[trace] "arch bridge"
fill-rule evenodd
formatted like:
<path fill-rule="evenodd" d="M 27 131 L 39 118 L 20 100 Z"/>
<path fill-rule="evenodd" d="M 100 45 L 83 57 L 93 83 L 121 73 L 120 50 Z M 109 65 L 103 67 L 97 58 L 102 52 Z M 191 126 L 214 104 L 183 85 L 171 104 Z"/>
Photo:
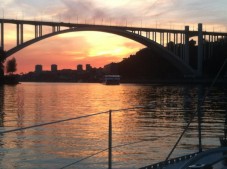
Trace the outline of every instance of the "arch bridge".
<path fill-rule="evenodd" d="M 190 75 L 197 76 L 202 76 L 203 62 L 204 57 L 203 52 L 204 40 L 205 38 L 209 42 L 209 55 L 212 53 L 213 43 L 211 43 L 227 37 L 227 33 L 219 32 L 208 32 L 202 30 L 202 24 L 198 25 L 198 31 L 190 31 L 189 26 L 185 26 L 184 30 L 163 29 L 155 28 L 144 28 L 138 27 L 118 26 L 104 25 L 86 24 L 70 23 L 58 22 L 38 21 L 26 20 L 4 19 L 0 19 L 0 60 L 4 60 L 15 53 L 24 48 L 39 41 L 59 34 L 71 32 L 84 31 L 97 31 L 115 34 L 121 36 L 131 39 L 140 43 L 158 52 L 162 57 L 166 59 L 176 67 L 186 76 Z M 192 37 L 198 37 L 198 49 L 197 66 L 197 70 L 194 70 L 189 64 L 189 39 Z M 16 46 L 13 47 L 5 51 L 5 24 L 14 24 L 16 27 Z M 25 40 L 24 35 L 26 34 L 26 30 L 23 28 L 27 25 L 34 26 L 34 36 L 29 40 Z M 51 31 L 47 33 L 44 33 L 43 28 L 47 26 L 50 27 Z M 170 46 L 171 42 L 174 45 L 170 51 Z"/>

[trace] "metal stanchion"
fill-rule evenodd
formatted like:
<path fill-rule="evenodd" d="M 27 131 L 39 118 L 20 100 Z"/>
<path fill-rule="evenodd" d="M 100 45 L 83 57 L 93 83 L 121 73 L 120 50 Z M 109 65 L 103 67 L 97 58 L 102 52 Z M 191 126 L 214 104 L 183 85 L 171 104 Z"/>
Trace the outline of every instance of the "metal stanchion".
<path fill-rule="evenodd" d="M 108 145 L 108 150 L 109 148 L 108 155 L 108 169 L 112 169 L 112 112 L 113 111 L 109 110 L 109 130 Z"/>

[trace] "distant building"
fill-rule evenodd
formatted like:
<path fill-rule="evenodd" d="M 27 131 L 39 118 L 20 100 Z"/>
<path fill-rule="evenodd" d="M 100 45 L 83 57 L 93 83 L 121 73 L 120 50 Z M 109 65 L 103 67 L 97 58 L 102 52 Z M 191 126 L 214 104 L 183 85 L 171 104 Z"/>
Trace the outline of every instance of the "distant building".
<path fill-rule="evenodd" d="M 56 72 L 57 70 L 57 65 L 56 64 L 52 64 L 51 66 L 51 70 L 52 72 Z"/>
<path fill-rule="evenodd" d="M 93 69 L 92 68 L 90 64 L 86 64 L 86 71 L 89 72 Z"/>
<path fill-rule="evenodd" d="M 83 70 L 83 65 L 79 64 L 78 66 L 77 64 L 77 71 L 82 72 Z"/>
<path fill-rule="evenodd" d="M 35 65 L 35 73 L 41 73 L 42 71 L 42 65 Z"/>

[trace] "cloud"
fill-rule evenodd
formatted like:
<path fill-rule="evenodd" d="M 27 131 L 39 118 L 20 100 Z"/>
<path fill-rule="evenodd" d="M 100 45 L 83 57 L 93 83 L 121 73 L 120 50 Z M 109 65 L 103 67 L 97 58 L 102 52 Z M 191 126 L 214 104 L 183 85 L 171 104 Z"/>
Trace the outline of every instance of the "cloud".
<path fill-rule="evenodd" d="M 0 7 L 4 10 L 5 18 L 21 19 L 44 20 L 49 20 L 53 18 L 55 16 L 57 16 L 58 12 L 63 10 L 64 8 L 65 7 L 61 4 L 61 0 L 46 1 L 46 0 L 21 0 L 20 1 L 16 0 L 10 0 L 4 1 L 4 0 L 0 0 L 1 1 L 2 1 Z"/>
<path fill-rule="evenodd" d="M 110 23 L 112 19 L 112 22 L 118 22 L 125 23 L 126 20 L 130 22 L 139 20 L 139 22 L 144 15 L 145 15 L 144 10 L 144 3 L 141 3 L 141 1 L 136 0 L 132 2 L 127 0 L 121 1 L 108 1 L 108 2 L 101 0 L 94 1 L 92 0 L 62 0 L 62 2 L 65 6 L 66 10 L 62 13 L 63 17 L 65 18 L 76 15 L 80 20 L 102 20 L 102 21 Z"/>
<path fill-rule="evenodd" d="M 141 20 L 146 25 L 151 25 L 157 22 L 164 24 L 171 22 L 174 23 L 192 23 L 205 22 L 208 24 L 213 24 L 218 22 L 219 24 L 226 25 L 227 15 L 227 0 L 221 0 L 216 1 L 212 0 L 164 0 L 124 0 L 76 0 L 53 0 L 49 1 L 43 0 L 19 0 L 6 0 L 8 1 L 1 0 L 1 6 L 4 10 L 6 16 L 12 18 L 36 19 L 73 22 L 77 22 L 77 16 L 80 23 L 85 22 L 95 23 L 116 24 L 125 25 L 126 21 L 130 25 L 134 25 L 141 26 Z"/>
<path fill-rule="evenodd" d="M 0 2 L 1 4 L 2 9 L 3 8 L 10 5 L 11 4 L 15 2 L 15 0 L 6 0 L 8 1 L 4 0 L 1 0 Z"/>
<path fill-rule="evenodd" d="M 204 22 L 208 23 L 217 22 L 224 24 L 226 23 L 221 21 L 223 21 L 227 19 L 227 11 L 226 13 L 227 1 L 225 0 L 214 1 L 212 0 L 199 0 L 201 1 L 195 0 L 171 0 L 173 1 L 165 0 L 160 0 L 155 3 L 149 7 L 148 6 L 147 10 L 152 9 L 153 12 L 150 12 L 150 17 L 151 15 L 152 14 L 156 15 L 160 23 L 161 22 L 169 22 L 169 21 L 177 23 L 193 23 Z"/>
<path fill-rule="evenodd" d="M 227 14 L 226 10 L 227 6 L 227 0 L 212 1 L 214 0 L 189 0 L 191 1 L 185 0 L 132 0 L 134 1 L 124 0 L 107 1 L 101 0 L 62 0 L 62 2 L 66 9 L 62 14 L 65 18 L 73 15 L 77 15 L 80 20 L 84 21 L 95 20 L 100 23 L 100 20 L 107 24 L 111 24 L 109 23 L 124 25 L 128 22 L 128 25 L 134 25 L 141 26 L 141 21 L 145 25 L 153 24 L 156 22 L 161 23 L 161 25 L 168 25 L 170 22 L 174 24 L 184 23 L 189 24 L 201 22 L 206 22 L 207 24 L 211 24 L 215 22 L 218 22 L 224 25 L 227 18 Z"/>
<path fill-rule="evenodd" d="M 104 9 L 103 10 L 100 6 L 99 8 L 96 2 L 95 4 L 94 1 L 86 0 L 80 1 L 82 0 L 62 0 L 62 2 L 65 6 L 66 7 L 66 11 L 63 12 L 63 15 L 64 17 L 75 16 L 75 15 L 81 18 L 90 19 L 98 18 L 102 18 L 106 16 L 107 16 L 107 14 Z"/>

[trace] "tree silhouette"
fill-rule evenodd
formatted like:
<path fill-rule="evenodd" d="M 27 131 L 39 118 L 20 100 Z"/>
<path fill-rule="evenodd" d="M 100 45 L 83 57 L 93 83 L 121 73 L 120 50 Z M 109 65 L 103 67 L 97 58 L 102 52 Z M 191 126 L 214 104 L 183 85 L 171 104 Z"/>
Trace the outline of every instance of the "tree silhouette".
<path fill-rule="evenodd" d="M 17 65 L 16 60 L 17 59 L 13 58 L 12 59 L 7 61 L 6 66 L 6 72 L 10 74 L 13 74 L 17 69 Z"/>

